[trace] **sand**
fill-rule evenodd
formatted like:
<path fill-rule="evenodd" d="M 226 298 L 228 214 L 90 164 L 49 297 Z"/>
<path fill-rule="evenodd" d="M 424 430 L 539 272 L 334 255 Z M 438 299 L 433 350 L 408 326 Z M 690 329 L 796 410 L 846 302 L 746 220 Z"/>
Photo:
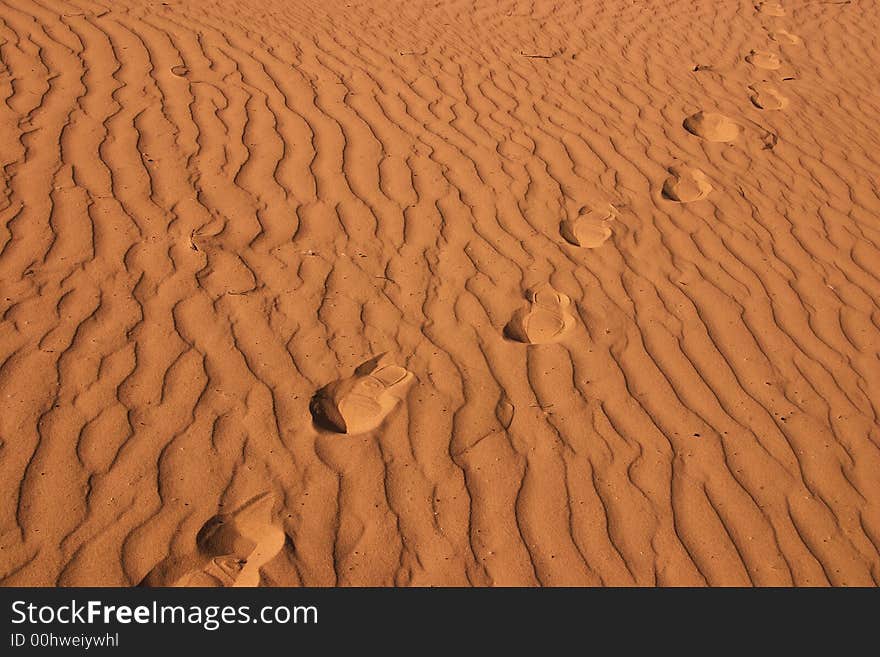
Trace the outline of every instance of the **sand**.
<path fill-rule="evenodd" d="M 880 580 L 880 46 L 880 3 L 728 0 L 392 1 L 0 0 L 0 172 L 0 584 L 8 586 L 217 584 L 233 586 L 426 585 L 876 585 Z"/>

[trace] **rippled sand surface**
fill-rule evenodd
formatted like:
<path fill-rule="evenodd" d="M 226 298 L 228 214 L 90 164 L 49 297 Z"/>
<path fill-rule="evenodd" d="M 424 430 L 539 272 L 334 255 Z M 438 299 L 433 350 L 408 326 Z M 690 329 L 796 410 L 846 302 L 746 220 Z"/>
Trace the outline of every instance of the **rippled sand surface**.
<path fill-rule="evenodd" d="M 880 582 L 880 40 L 880 2 L 706 0 L 360 1 L 0 0 L 0 585 L 258 584 L 269 585 L 874 585 Z"/>

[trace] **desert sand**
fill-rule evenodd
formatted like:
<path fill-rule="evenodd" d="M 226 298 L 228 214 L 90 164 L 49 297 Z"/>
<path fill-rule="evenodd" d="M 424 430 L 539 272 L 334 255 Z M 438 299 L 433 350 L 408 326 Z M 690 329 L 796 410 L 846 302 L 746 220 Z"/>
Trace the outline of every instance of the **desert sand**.
<path fill-rule="evenodd" d="M 753 2 L 744 0 L 368 1 L 0 0 L 0 504 L 0 585 L 108 585 L 346 586 L 683 585 L 873 586 L 880 582 L 880 7 L 876 0 Z"/>

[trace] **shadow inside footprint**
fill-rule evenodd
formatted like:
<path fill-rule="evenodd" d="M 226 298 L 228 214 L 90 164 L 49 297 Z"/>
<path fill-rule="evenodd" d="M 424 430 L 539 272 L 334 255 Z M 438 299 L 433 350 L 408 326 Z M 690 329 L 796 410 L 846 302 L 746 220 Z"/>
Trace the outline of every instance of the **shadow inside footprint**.
<path fill-rule="evenodd" d="M 313 398 L 310 407 L 315 426 L 330 431 L 352 435 L 365 433 L 378 427 L 403 398 L 414 378 L 413 374 L 402 367 L 386 362 L 383 354 L 360 365 L 351 377 L 332 382 L 317 392 Z"/>
<path fill-rule="evenodd" d="M 713 189 L 706 176 L 701 170 L 687 167 L 674 166 L 668 169 L 670 176 L 663 184 L 662 195 L 665 199 L 680 203 L 688 203 L 700 200 L 706 197 Z"/>
<path fill-rule="evenodd" d="M 138 585 L 149 587 L 254 587 L 260 585 L 260 569 L 281 551 L 286 541 L 286 533 L 272 521 L 273 496 L 267 492 L 253 497 L 234 511 L 213 516 L 203 526 L 197 534 L 195 550 L 180 557 L 168 557 L 155 566 Z"/>
<path fill-rule="evenodd" d="M 787 104 L 787 99 L 778 91 L 773 87 L 767 84 L 754 84 L 749 87 L 751 92 L 750 99 L 753 105 L 759 109 L 768 110 L 782 110 Z"/>
<path fill-rule="evenodd" d="M 786 16 L 786 12 L 780 3 L 776 2 L 761 2 L 754 8 L 759 12 L 769 16 L 778 17 L 782 17 Z"/>
<path fill-rule="evenodd" d="M 785 30 L 777 30 L 769 34 L 771 39 L 779 43 L 790 45 L 797 45 L 802 43 L 802 39 L 799 37 Z"/>
<path fill-rule="evenodd" d="M 546 282 L 527 291 L 528 306 L 517 311 L 504 329 L 505 336 L 515 341 L 528 344 L 548 344 L 561 340 L 575 325 L 575 317 L 570 311 L 571 301 L 568 296 L 556 290 Z"/>
<path fill-rule="evenodd" d="M 705 112 L 701 111 L 684 119 L 683 127 L 692 134 L 708 141 L 715 142 L 729 142 L 734 140 L 740 135 L 740 127 L 731 119 L 719 113 Z"/>
<path fill-rule="evenodd" d="M 767 70 L 778 70 L 783 65 L 780 59 L 775 53 L 764 51 L 753 50 L 745 58 L 746 61 L 756 67 Z"/>
<path fill-rule="evenodd" d="M 616 219 L 617 211 L 612 205 L 608 204 L 604 207 L 597 209 L 582 207 L 576 218 L 563 221 L 560 225 L 560 233 L 565 240 L 575 246 L 592 249 L 597 248 L 603 244 L 613 234 L 609 224 Z"/>

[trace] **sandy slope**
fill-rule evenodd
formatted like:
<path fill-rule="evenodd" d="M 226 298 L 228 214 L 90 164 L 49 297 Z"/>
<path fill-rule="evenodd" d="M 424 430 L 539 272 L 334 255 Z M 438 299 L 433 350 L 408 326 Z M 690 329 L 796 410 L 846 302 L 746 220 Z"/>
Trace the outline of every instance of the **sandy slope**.
<path fill-rule="evenodd" d="M 233 551 L 202 526 L 259 494 L 272 492 L 265 521 L 284 530 L 283 550 L 263 551 L 262 583 L 278 585 L 742 585 L 872 585 L 880 582 L 880 113 L 880 2 L 787 0 L 778 8 L 742 0 L 420 1 L 193 2 L 0 0 L 0 165 L 0 584 L 129 585 Z M 384 352 L 391 368 L 351 380 L 355 368 Z M 312 422 L 316 404 L 329 408 L 330 424 Z"/>

